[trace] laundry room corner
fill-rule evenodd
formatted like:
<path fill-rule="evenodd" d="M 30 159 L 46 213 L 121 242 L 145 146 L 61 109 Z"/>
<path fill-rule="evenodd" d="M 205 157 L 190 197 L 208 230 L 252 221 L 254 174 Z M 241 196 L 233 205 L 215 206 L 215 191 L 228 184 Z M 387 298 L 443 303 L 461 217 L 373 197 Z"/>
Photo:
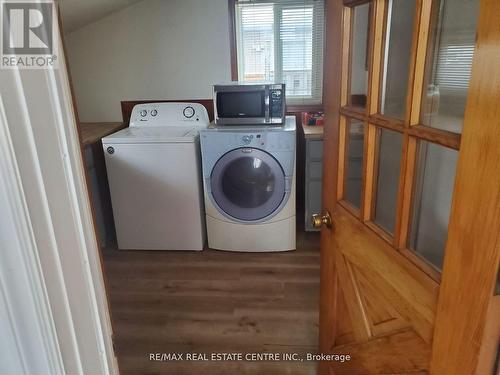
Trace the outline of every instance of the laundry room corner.
<path fill-rule="evenodd" d="M 500 2 L 493 0 L 0 0 L 0 303 L 0 362 L 8 375 L 194 375 L 374 375 L 378 374 L 499 375 L 500 357 L 500 162 L 500 90 Z"/>
<path fill-rule="evenodd" d="M 254 352 L 277 351 L 282 355 L 296 351 L 300 356 L 315 352 L 318 340 L 319 272 L 319 234 L 306 217 L 321 207 L 321 180 L 316 159 L 310 159 L 316 172 L 310 185 L 306 177 L 306 152 L 318 143 L 308 143 L 303 127 L 305 110 L 321 113 L 321 103 L 310 104 L 300 99 L 288 104 L 286 84 L 263 86 L 249 84 L 234 87 L 232 36 L 228 31 L 234 2 L 223 0 L 208 2 L 190 0 L 186 2 L 125 1 L 114 9 L 100 8 L 100 16 L 90 20 L 90 6 L 62 4 L 63 23 L 82 142 L 96 224 L 113 324 L 115 349 L 121 372 L 133 374 L 148 370 L 187 371 L 205 368 L 209 371 L 233 371 L 251 366 L 247 361 L 219 365 L 210 361 L 194 367 L 189 361 L 172 364 L 151 361 L 147 355 L 161 350 L 185 355 L 192 352 Z M 264 369 L 280 374 L 293 366 L 281 363 L 261 363 Z M 316 363 L 312 360 L 299 367 L 311 374 L 316 370 Z M 298 328 L 296 334 L 289 330 L 292 323 Z M 159 326 L 172 327 L 162 334 Z M 306 203 L 306 190 L 313 205 Z M 280 319 L 286 311 L 290 318 Z M 173 341 L 179 344 L 159 345 Z"/>

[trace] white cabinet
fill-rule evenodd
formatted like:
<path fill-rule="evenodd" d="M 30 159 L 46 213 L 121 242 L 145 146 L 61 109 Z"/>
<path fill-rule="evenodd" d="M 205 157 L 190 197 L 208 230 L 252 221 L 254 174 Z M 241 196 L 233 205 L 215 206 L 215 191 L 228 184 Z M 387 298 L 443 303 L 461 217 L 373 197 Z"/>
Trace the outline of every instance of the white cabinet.
<path fill-rule="evenodd" d="M 321 213 L 322 209 L 322 201 L 321 197 L 322 193 L 322 169 L 323 147 L 323 140 L 322 127 L 315 126 L 313 130 L 306 128 L 313 128 L 311 127 L 304 127 L 305 143 L 305 227 L 305 231 L 318 231 L 319 229 L 313 228 L 311 222 L 311 216 L 315 213 Z"/>

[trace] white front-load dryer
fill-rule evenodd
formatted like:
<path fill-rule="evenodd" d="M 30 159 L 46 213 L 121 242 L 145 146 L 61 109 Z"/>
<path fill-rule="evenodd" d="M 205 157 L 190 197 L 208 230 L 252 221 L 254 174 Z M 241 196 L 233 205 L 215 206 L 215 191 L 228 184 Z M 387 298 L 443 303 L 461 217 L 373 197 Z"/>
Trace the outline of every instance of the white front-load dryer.
<path fill-rule="evenodd" d="M 259 126 L 212 126 L 200 132 L 202 157 L 206 220 L 209 247 L 213 249 L 232 251 L 254 252 L 293 251 L 296 246 L 295 173 L 296 128 L 294 116 L 287 116 L 285 125 L 279 127 Z"/>

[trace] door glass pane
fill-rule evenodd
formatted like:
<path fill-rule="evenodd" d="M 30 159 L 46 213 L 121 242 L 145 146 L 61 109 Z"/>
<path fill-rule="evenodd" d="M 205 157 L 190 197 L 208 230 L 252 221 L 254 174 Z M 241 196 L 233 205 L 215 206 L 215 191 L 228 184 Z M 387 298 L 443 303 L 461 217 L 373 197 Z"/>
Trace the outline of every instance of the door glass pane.
<path fill-rule="evenodd" d="M 361 207 L 362 183 L 363 167 L 363 156 L 364 134 L 364 127 L 362 121 L 352 119 L 348 121 L 347 132 L 346 168 L 345 172 L 344 189 L 344 199 L 346 200 L 358 209 Z"/>
<path fill-rule="evenodd" d="M 406 103 L 411 52 L 415 9 L 416 0 L 389 0 L 388 3 L 386 33 L 384 59 L 381 113 L 389 117 L 403 119 L 406 111 Z"/>
<path fill-rule="evenodd" d="M 376 198 L 375 205 L 374 222 L 390 234 L 394 233 L 395 224 L 400 171 L 400 166 L 402 154 L 403 135 L 400 133 L 383 129 L 379 129 L 378 138 L 378 162 L 376 178 Z"/>
<path fill-rule="evenodd" d="M 428 47 L 428 54 L 430 58 L 427 62 L 424 85 L 425 89 L 423 95 L 421 120 L 422 124 L 436 128 L 461 133 L 462 129 L 467 94 L 475 45 L 475 40 L 479 6 L 479 0 L 442 0 L 435 5 L 440 7 L 435 13 L 433 29 Z"/>
<path fill-rule="evenodd" d="M 353 8 L 353 25 L 351 49 L 350 86 L 349 105 L 362 108 L 366 108 L 366 104 L 368 81 L 368 56 L 369 40 L 368 35 L 371 4 L 367 3 Z"/>
<path fill-rule="evenodd" d="M 419 148 L 417 175 L 413 205 L 413 216 L 412 220 L 409 247 L 438 268 L 442 268 L 445 246 L 447 238 L 448 227 L 458 154 L 456 150 L 451 149 L 421 140 Z"/>

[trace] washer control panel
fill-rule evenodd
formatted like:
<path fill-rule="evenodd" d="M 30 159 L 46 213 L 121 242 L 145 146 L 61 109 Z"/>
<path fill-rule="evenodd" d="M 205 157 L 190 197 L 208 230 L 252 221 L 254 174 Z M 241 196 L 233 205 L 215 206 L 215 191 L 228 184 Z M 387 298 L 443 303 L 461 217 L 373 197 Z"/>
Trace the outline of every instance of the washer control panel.
<path fill-rule="evenodd" d="M 190 106 L 186 106 L 183 111 L 183 113 L 184 117 L 188 118 L 192 118 L 196 113 L 196 112 L 194 108 Z"/>
<path fill-rule="evenodd" d="M 137 104 L 133 109 L 131 114 L 129 126 L 133 127 L 148 126 L 184 126 L 186 125 L 193 126 L 207 127 L 209 123 L 208 113 L 206 109 L 202 104 L 197 103 L 165 102 L 163 103 L 151 103 Z"/>

